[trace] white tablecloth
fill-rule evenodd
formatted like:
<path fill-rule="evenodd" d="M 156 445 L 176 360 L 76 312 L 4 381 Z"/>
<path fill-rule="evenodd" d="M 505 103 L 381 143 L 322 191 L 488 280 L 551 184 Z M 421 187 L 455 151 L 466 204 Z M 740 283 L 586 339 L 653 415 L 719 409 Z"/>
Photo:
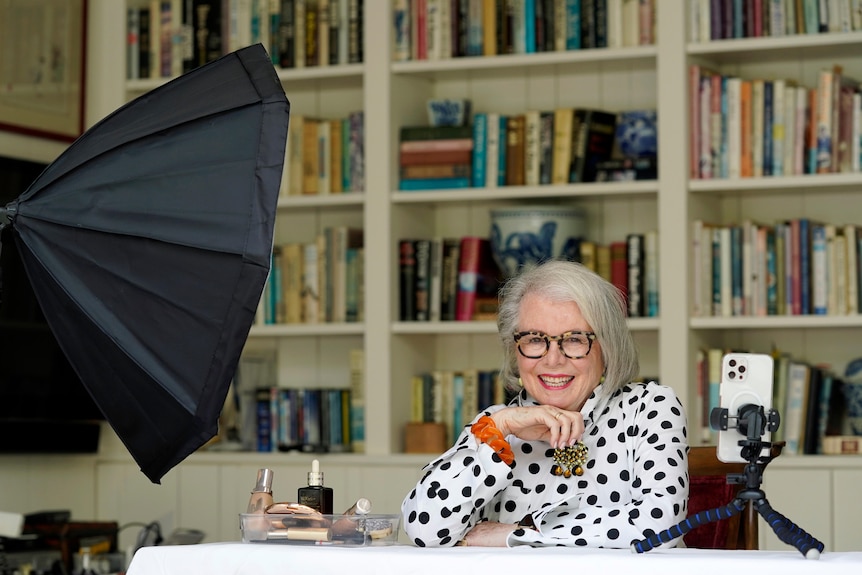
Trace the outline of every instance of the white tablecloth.
<path fill-rule="evenodd" d="M 126 575 L 186 575 L 190 573 L 267 575 L 360 575 L 364 574 L 435 575 L 500 575 L 509 573 L 523 575 L 551 575 L 567 573 L 602 575 L 617 573 L 668 575 L 731 575 L 747 573 L 794 575 L 810 575 L 818 573 L 858 575 L 862 572 L 862 552 L 824 552 L 818 560 L 807 560 L 791 546 L 785 551 L 721 551 L 690 549 L 654 550 L 640 555 L 626 550 L 518 547 L 510 549 L 466 547 L 431 549 L 402 545 L 356 548 L 227 542 L 195 545 L 144 547 L 135 554 Z"/>

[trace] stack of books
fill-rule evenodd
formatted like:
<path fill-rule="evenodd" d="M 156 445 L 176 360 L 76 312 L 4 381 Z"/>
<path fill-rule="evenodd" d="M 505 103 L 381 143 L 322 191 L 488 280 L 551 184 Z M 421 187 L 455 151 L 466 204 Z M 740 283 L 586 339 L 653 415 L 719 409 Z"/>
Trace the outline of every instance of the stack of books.
<path fill-rule="evenodd" d="M 422 126 L 402 127 L 400 131 L 400 178 L 399 189 L 406 191 L 455 188 L 465 188 L 470 186 L 474 142 L 472 125 L 464 126 Z"/>

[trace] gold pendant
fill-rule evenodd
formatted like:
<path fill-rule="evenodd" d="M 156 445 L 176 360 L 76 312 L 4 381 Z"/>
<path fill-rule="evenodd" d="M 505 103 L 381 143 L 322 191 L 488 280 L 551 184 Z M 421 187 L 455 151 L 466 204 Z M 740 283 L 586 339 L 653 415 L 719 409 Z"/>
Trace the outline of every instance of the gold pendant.
<path fill-rule="evenodd" d="M 551 470 L 554 475 L 561 475 L 568 479 L 573 473 L 578 476 L 583 475 L 585 465 L 588 459 L 588 449 L 580 440 L 573 445 L 568 447 L 554 449 L 553 459 L 555 463 Z"/>

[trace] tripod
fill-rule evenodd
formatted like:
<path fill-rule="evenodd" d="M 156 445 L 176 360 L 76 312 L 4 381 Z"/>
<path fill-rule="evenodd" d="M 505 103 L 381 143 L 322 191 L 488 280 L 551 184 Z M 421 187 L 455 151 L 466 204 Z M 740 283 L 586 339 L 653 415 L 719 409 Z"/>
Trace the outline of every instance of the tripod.
<path fill-rule="evenodd" d="M 823 544 L 771 507 L 767 500 L 764 492 L 760 487 L 765 466 L 775 457 L 771 454 L 763 457 L 762 452 L 771 448 L 773 444 L 760 440 L 768 424 L 773 432 L 778 426 L 778 412 L 772 412 L 767 416 L 762 407 L 748 404 L 740 408 L 739 431 L 748 431 L 747 439 L 739 441 L 742 456 L 747 462 L 743 474 L 727 474 L 728 483 L 745 485 L 731 502 L 724 506 L 694 514 L 668 529 L 632 543 L 632 551 L 643 553 L 682 536 L 698 526 L 728 518 L 741 512 L 745 507 L 747 501 L 751 501 L 754 508 L 766 521 L 780 540 L 794 547 L 808 559 L 818 559 L 824 548 Z M 711 426 L 717 421 L 727 430 L 727 409 L 716 408 L 711 415 Z"/>

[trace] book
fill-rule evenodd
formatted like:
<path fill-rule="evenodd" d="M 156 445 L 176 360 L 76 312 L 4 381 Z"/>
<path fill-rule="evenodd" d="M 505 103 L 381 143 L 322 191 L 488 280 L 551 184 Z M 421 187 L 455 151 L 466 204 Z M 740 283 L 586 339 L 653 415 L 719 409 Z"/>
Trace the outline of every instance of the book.
<path fill-rule="evenodd" d="M 818 434 L 820 419 L 820 403 L 823 384 L 825 375 L 824 370 L 821 366 L 811 365 L 809 369 L 807 396 L 805 400 L 803 416 L 804 422 L 803 440 L 801 443 L 801 453 L 806 454 L 816 454 L 818 451 Z M 825 430 L 825 417 L 824 419 L 824 432 Z"/>
<path fill-rule="evenodd" d="M 420 165 L 402 166 L 399 170 L 400 177 L 403 179 L 434 179 L 441 178 L 445 179 L 454 178 L 470 178 L 472 171 L 470 166 L 463 164 L 429 164 L 425 165 Z"/>
<path fill-rule="evenodd" d="M 347 153 L 349 158 L 349 168 L 350 192 L 360 192 L 365 191 L 365 149 L 364 144 L 365 140 L 364 111 L 355 111 L 348 114 L 349 126 L 349 149 Z M 352 2 L 355 0 L 348 0 Z"/>
<path fill-rule="evenodd" d="M 470 187 L 471 183 L 469 176 L 461 177 L 418 178 L 408 178 L 399 180 L 399 190 L 408 191 L 465 188 Z"/>
<path fill-rule="evenodd" d="M 478 187 L 496 188 L 499 184 L 499 157 L 501 153 L 505 154 L 504 140 L 501 140 L 501 129 L 500 114 L 496 113 L 487 113 L 487 120 L 486 138 L 485 153 L 485 178 L 484 182 L 480 182 Z"/>
<path fill-rule="evenodd" d="M 442 241 L 442 261 L 441 278 L 440 301 L 440 321 L 455 321 L 456 317 L 458 284 L 458 268 L 460 260 L 460 238 L 445 237 Z"/>
<path fill-rule="evenodd" d="M 609 159 L 613 149 L 614 137 L 616 122 L 616 114 L 602 110 L 575 108 L 573 126 L 577 124 L 577 131 L 573 128 L 572 136 L 574 140 L 568 181 L 572 183 L 591 182 L 596 181 L 597 163 Z"/>
<path fill-rule="evenodd" d="M 141 77 L 140 57 L 141 53 L 140 47 L 141 43 L 141 27 L 142 15 L 140 9 L 133 7 L 129 7 L 125 9 L 127 13 L 126 38 L 126 69 L 127 79 L 136 79 Z M 148 20 L 146 26 L 150 26 Z M 147 35 L 147 43 L 150 38 Z"/>
<path fill-rule="evenodd" d="M 609 247 L 610 281 L 622 294 L 628 310 L 628 268 L 627 245 L 626 241 L 612 241 Z"/>
<path fill-rule="evenodd" d="M 554 133 L 554 121 L 555 113 L 552 111 L 541 111 L 539 118 L 539 150 L 538 155 L 539 169 L 538 183 L 541 185 L 547 185 L 552 183 L 553 175 Z"/>
<path fill-rule="evenodd" d="M 833 435 L 824 437 L 823 446 L 823 453 L 829 455 L 837 455 L 850 454 L 857 455 L 862 454 L 862 436 L 848 435 Z"/>
<path fill-rule="evenodd" d="M 798 455 L 803 453 L 805 442 L 805 416 L 807 412 L 808 388 L 810 369 L 806 364 L 796 361 L 790 363 L 788 374 L 787 401 L 781 424 L 784 428 L 784 439 L 786 443 L 785 449 L 788 454 Z"/>
<path fill-rule="evenodd" d="M 554 134 L 553 141 L 552 184 L 564 184 L 569 182 L 569 170 L 572 146 L 573 109 L 569 108 L 559 108 L 554 111 L 554 119 L 553 124 Z"/>
<path fill-rule="evenodd" d="M 418 151 L 417 150 L 403 151 L 399 151 L 399 162 L 400 166 L 455 164 L 471 166 L 473 154 L 471 149 L 466 150 Z M 469 187 L 471 180 L 466 177 L 467 181 L 465 187 Z"/>
<path fill-rule="evenodd" d="M 487 238 L 475 236 L 466 236 L 460 239 L 460 253 L 458 269 L 458 290 L 456 296 L 456 321 L 472 321 L 477 297 L 485 295 L 495 295 L 498 287 L 498 280 L 499 272 L 491 254 L 490 242 Z"/>
<path fill-rule="evenodd" d="M 473 120 L 472 163 L 472 176 L 471 185 L 474 187 L 484 187 L 486 179 L 487 155 L 488 131 L 488 122 L 489 118 L 487 113 L 475 113 Z"/>
<path fill-rule="evenodd" d="M 362 228 L 354 228 L 347 226 L 334 226 L 327 229 L 331 238 L 329 242 L 329 283 L 331 287 L 331 301 L 328 306 L 331 310 L 331 315 L 328 315 L 330 322 L 345 322 L 347 318 L 346 308 L 348 287 L 347 260 L 347 250 L 362 248 L 364 240 L 364 234 Z"/>
<path fill-rule="evenodd" d="M 627 282 L 628 290 L 627 307 L 629 317 L 644 317 L 646 313 L 645 296 L 645 248 L 644 244 L 645 240 L 644 234 L 631 233 L 626 236 L 627 266 Z"/>
<path fill-rule="evenodd" d="M 414 247 L 415 267 L 413 293 L 414 303 L 414 315 L 411 319 L 415 321 L 430 321 L 431 257 L 431 239 L 419 239 L 414 241 Z"/>
<path fill-rule="evenodd" d="M 400 142 L 423 140 L 448 139 L 470 139 L 472 142 L 473 133 L 473 129 L 472 125 L 464 125 L 462 126 L 402 126 L 399 131 Z"/>
<path fill-rule="evenodd" d="M 284 308 L 282 322 L 290 324 L 297 324 L 303 322 L 302 313 L 303 307 L 302 302 L 303 280 L 303 247 L 301 243 L 291 242 L 282 246 L 282 257 L 281 261 L 282 269 L 281 275 L 283 295 L 282 299 Z"/>
<path fill-rule="evenodd" d="M 540 175 L 541 147 L 540 140 L 541 116 L 539 110 L 528 110 L 524 116 L 524 185 L 535 186 L 540 185 Z"/>
<path fill-rule="evenodd" d="M 645 233 L 644 246 L 644 267 L 646 317 L 659 317 L 659 263 L 658 234 L 658 230 L 652 230 Z"/>
<path fill-rule="evenodd" d="M 435 322 L 441 320 L 442 285 L 443 279 L 443 238 L 439 237 L 430 239 L 429 272 L 428 316 L 429 321 Z"/>
<path fill-rule="evenodd" d="M 416 268 L 415 239 L 403 239 L 398 242 L 399 248 L 399 321 L 413 321 L 416 315 L 415 304 Z"/>
<path fill-rule="evenodd" d="M 517 114 L 509 116 L 506 131 L 506 178 L 505 182 L 507 186 L 525 185 L 526 180 L 526 167 L 525 163 L 526 145 L 525 141 L 526 133 L 526 114 Z"/>

